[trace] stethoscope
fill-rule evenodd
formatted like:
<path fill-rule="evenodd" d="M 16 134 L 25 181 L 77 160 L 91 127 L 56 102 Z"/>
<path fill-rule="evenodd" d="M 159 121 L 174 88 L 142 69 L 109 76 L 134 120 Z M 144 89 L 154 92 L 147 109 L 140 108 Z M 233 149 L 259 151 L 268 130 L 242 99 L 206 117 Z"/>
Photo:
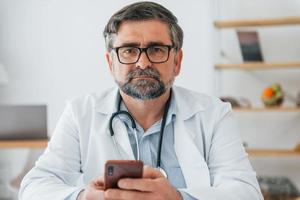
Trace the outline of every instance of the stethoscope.
<path fill-rule="evenodd" d="M 112 114 L 109 121 L 109 126 L 110 134 L 113 140 L 114 144 L 117 148 L 119 155 L 121 155 L 121 154 L 115 140 L 113 126 L 113 121 L 116 116 L 121 115 L 126 115 L 129 119 L 131 122 L 132 128 L 133 130 L 136 143 L 137 150 L 136 155 L 137 155 L 136 160 L 140 160 L 139 144 L 137 135 L 137 131 L 136 124 L 132 116 L 129 112 L 120 109 L 121 106 L 122 98 L 119 92 L 118 93 L 118 100 L 119 98 L 118 104 L 117 111 Z M 158 148 L 157 155 L 156 167 L 167 179 L 167 175 L 165 171 L 161 166 L 161 154 L 163 139 L 164 130 L 168 112 L 170 104 L 171 98 L 171 89 L 170 91 L 170 95 L 166 103 L 162 120 L 162 124 L 161 124 Z"/>

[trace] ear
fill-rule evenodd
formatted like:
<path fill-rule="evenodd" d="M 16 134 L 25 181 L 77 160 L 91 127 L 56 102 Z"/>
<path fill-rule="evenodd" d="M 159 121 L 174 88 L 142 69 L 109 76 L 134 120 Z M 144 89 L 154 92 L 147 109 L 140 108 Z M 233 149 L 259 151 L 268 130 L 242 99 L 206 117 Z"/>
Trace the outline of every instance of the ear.
<path fill-rule="evenodd" d="M 175 66 L 174 70 L 175 76 L 179 75 L 181 69 L 181 65 L 183 54 L 182 49 L 181 49 L 176 53 L 174 61 L 175 62 Z"/>
<path fill-rule="evenodd" d="M 106 60 L 108 64 L 111 74 L 113 70 L 113 61 L 111 55 L 111 53 L 110 52 L 106 52 L 105 54 Z"/>

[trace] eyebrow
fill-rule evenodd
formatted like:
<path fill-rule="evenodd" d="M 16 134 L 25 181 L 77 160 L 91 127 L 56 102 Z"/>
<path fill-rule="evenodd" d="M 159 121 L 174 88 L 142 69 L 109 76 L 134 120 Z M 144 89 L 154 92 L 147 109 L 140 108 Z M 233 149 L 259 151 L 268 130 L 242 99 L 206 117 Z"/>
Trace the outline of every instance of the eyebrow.
<path fill-rule="evenodd" d="M 121 43 L 118 47 L 135 47 L 140 46 L 140 43 L 132 42 L 123 42 L 125 43 Z"/>
<path fill-rule="evenodd" d="M 169 45 L 162 42 L 150 42 L 146 44 L 148 45 L 146 46 L 150 46 L 161 45 Z"/>
<path fill-rule="evenodd" d="M 138 47 L 142 44 L 135 42 L 125 42 L 121 44 L 117 47 Z M 148 42 L 150 43 L 146 43 L 146 47 L 158 45 L 169 45 L 162 42 Z"/>

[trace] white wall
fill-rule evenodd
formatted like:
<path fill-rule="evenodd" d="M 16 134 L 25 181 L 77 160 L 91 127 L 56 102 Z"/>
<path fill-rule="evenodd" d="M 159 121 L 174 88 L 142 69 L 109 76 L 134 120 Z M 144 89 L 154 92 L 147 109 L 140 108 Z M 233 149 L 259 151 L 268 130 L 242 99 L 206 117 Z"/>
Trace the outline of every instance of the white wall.
<path fill-rule="evenodd" d="M 50 136 L 64 107 L 64 103 L 66 99 L 89 92 L 100 92 L 114 84 L 104 59 L 104 42 L 102 36 L 102 31 L 110 15 L 123 6 L 134 1 L 128 0 L 116 0 L 112 3 L 98 0 L 81 1 L 61 0 L 26 0 L 0 0 L 0 60 L 5 66 L 11 80 L 8 85 L 0 88 L 0 103 L 23 104 L 39 104 L 44 103 L 48 105 L 48 124 Z M 217 53 L 217 48 L 212 45 L 221 46 L 227 54 L 230 61 L 240 61 L 241 57 L 233 31 L 226 31 L 219 34 L 212 28 L 212 19 L 217 18 L 245 18 L 268 17 L 291 15 L 299 15 L 300 8 L 299 0 L 267 0 L 263 1 L 257 0 L 248 1 L 230 0 L 220 0 L 219 12 L 213 1 L 207 0 L 191 0 L 181 1 L 163 0 L 158 1 L 174 12 L 185 32 L 184 47 L 184 56 L 182 72 L 176 83 L 183 86 L 210 94 L 214 94 L 214 78 L 213 59 Z M 290 122 L 299 122 L 299 115 L 287 115 L 282 116 L 262 115 L 257 121 L 257 116 L 249 115 L 237 116 L 242 128 L 242 135 L 249 144 L 255 147 L 265 146 L 269 147 L 274 146 L 289 147 L 299 140 L 299 127 Z M 299 84 L 299 71 L 292 71 L 268 72 L 225 72 L 221 74 L 222 88 L 222 93 L 237 96 L 244 96 L 250 99 L 254 103 L 260 106 L 259 95 L 266 82 L 270 82 L 274 79 L 283 79 L 285 88 L 294 94 Z M 264 52 L 269 60 L 284 59 L 297 60 L 300 55 L 299 36 L 299 26 L 282 30 L 277 28 L 263 29 L 263 39 L 262 43 Z M 287 174 L 300 184 L 300 179 L 298 171 L 299 161 L 292 159 L 282 159 L 284 164 L 274 168 L 274 159 L 252 159 L 254 166 L 260 174 Z M 21 155 L 26 156 L 27 152 L 19 150 L 0 150 L 0 160 L 19 166 L 24 165 L 24 160 L 10 158 Z M 21 169 L 15 165 L 11 170 L 11 176 L 15 176 Z M 264 119 L 269 119 L 269 124 L 280 124 L 267 129 Z M 274 41 L 280 44 L 275 46 Z M 284 133 L 288 134 L 288 138 Z"/>

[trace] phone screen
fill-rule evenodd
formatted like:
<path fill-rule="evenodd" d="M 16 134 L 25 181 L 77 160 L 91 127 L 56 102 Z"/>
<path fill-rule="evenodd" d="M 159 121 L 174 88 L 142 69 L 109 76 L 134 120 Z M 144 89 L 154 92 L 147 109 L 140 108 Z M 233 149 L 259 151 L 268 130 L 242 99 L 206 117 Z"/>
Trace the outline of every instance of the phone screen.
<path fill-rule="evenodd" d="M 118 184 L 119 179 L 124 178 L 141 178 L 143 173 L 143 163 L 142 161 L 132 160 L 108 160 L 105 165 L 104 185 L 104 189 L 113 188 L 118 188 L 117 182 Z"/>

